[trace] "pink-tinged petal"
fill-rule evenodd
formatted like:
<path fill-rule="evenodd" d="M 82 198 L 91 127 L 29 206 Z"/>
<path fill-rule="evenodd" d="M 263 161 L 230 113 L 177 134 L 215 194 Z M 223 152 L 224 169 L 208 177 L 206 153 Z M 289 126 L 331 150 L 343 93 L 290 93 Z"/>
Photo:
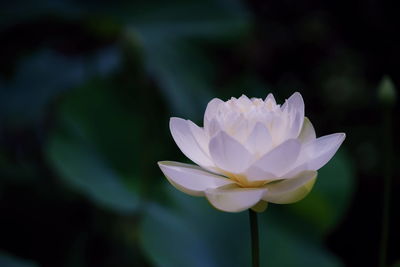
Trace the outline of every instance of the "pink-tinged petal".
<path fill-rule="evenodd" d="M 251 182 L 262 181 L 270 181 L 282 179 L 274 174 L 273 174 L 253 165 L 245 171 L 245 175 L 247 180 Z"/>
<path fill-rule="evenodd" d="M 282 111 L 286 110 L 290 113 L 292 113 L 299 112 L 299 113 L 304 115 L 304 102 L 302 97 L 300 93 L 299 92 L 295 92 L 288 98 L 282 106 L 281 109 Z"/>
<path fill-rule="evenodd" d="M 290 179 L 297 176 L 300 173 L 304 171 L 308 170 L 308 166 L 307 162 L 302 161 L 298 161 L 298 163 L 295 163 L 293 168 L 291 168 L 288 172 L 281 176 L 283 177 L 281 178 Z M 300 158 L 301 153 L 301 151 L 299 156 Z"/>
<path fill-rule="evenodd" d="M 251 156 L 248 150 L 241 144 L 222 130 L 209 142 L 209 148 L 210 154 L 216 166 L 226 171 L 233 173 L 240 173 L 246 169 L 249 165 L 251 160 Z"/>
<path fill-rule="evenodd" d="M 208 147 L 209 139 L 205 132 L 203 128 L 201 128 L 191 121 L 189 119 L 187 122 L 192 133 L 196 141 L 204 153 L 209 157 L 209 152 Z"/>
<path fill-rule="evenodd" d="M 168 161 L 162 161 L 158 163 L 159 167 L 170 182 L 173 185 L 179 190 L 190 195 L 197 196 L 204 196 L 204 191 L 210 188 L 215 188 L 234 183 L 229 179 L 216 175 L 210 173 L 204 170 L 197 166 L 193 165 L 176 162 Z"/>
<path fill-rule="evenodd" d="M 205 193 L 207 198 L 212 205 L 216 208 L 223 211 L 230 212 L 240 212 L 250 208 L 254 206 L 261 200 L 266 189 L 254 188 L 242 188 L 236 185 L 228 185 L 219 188 L 211 189 L 207 189 Z"/>
<path fill-rule="evenodd" d="M 213 98 L 208 104 L 205 111 L 204 118 L 204 125 L 203 125 L 206 130 L 208 130 L 209 124 L 211 121 L 215 116 L 218 110 L 219 105 L 225 102 L 220 99 L 216 98 Z"/>
<path fill-rule="evenodd" d="M 220 125 L 217 119 L 214 118 L 206 125 L 204 127 L 205 132 L 208 136 L 210 138 L 214 137 L 218 132 L 222 130 Z"/>
<path fill-rule="evenodd" d="M 237 99 L 237 102 L 239 105 L 248 107 L 252 105 L 253 104 L 252 102 L 247 96 L 243 95 Z"/>
<path fill-rule="evenodd" d="M 175 142 L 183 153 L 183 154 L 194 162 L 201 166 L 207 166 L 205 167 L 213 166 L 213 164 L 209 157 L 201 148 L 198 142 L 194 136 L 192 131 L 189 125 L 188 121 L 178 118 L 174 117 L 170 119 L 170 130 L 172 135 Z"/>
<path fill-rule="evenodd" d="M 315 182 L 317 175 L 317 171 L 304 171 L 295 177 L 291 179 L 284 180 L 271 183 L 264 186 L 267 190 L 263 197 L 263 200 L 269 202 L 279 204 L 287 204 L 296 202 L 304 198 L 311 190 Z"/>
<path fill-rule="evenodd" d="M 245 173 L 252 173 L 254 167 L 268 173 L 274 174 L 275 177 L 280 177 L 288 171 L 293 165 L 295 163 L 300 151 L 300 144 L 297 140 L 293 139 L 289 139 L 269 152 L 254 163 Z"/>
<path fill-rule="evenodd" d="M 254 127 L 251 133 L 248 137 L 246 143 L 248 149 L 254 153 L 261 155 L 266 153 L 270 148 L 272 144 L 272 138 L 268 130 L 263 124 L 258 122 Z"/>
<path fill-rule="evenodd" d="M 306 144 L 316 139 L 316 134 L 313 126 L 309 119 L 306 117 L 305 116 L 302 128 L 300 133 L 298 139 L 302 144 Z"/>
<path fill-rule="evenodd" d="M 308 169 L 313 170 L 318 170 L 328 162 L 335 154 L 345 138 L 345 133 L 336 133 L 334 134 L 328 135 L 318 138 L 314 141 L 309 143 L 305 148 L 305 152 L 306 152 L 309 158 L 308 163 Z"/>
<path fill-rule="evenodd" d="M 290 96 L 288 100 L 282 105 L 281 110 L 286 111 L 288 114 L 290 119 L 289 124 L 289 130 L 287 133 L 287 138 L 297 138 L 301 130 L 303 124 L 304 116 L 304 102 L 302 97 L 300 93 L 296 92 L 291 96 Z"/>
<path fill-rule="evenodd" d="M 273 105 L 276 105 L 276 101 L 272 93 L 269 93 L 265 99 L 264 102 L 266 103 L 270 101 L 271 101 Z"/>

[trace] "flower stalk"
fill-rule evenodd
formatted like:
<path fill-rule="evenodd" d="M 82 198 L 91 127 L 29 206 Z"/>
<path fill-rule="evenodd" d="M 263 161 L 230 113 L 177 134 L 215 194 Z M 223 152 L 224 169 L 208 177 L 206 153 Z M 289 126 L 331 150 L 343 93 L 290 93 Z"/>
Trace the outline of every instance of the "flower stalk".
<path fill-rule="evenodd" d="M 382 104 L 383 126 L 383 140 L 384 170 L 384 181 L 383 204 L 382 226 L 381 231 L 380 257 L 379 262 L 379 266 L 382 267 L 386 266 L 387 258 L 387 251 L 389 231 L 390 203 L 391 187 L 391 183 L 393 172 L 393 130 L 392 126 L 393 122 L 392 112 L 396 99 L 396 90 L 390 78 L 388 77 L 384 77 L 379 87 L 378 94 Z"/>
<path fill-rule="evenodd" d="M 249 214 L 251 233 L 251 239 L 252 259 L 252 266 L 254 267 L 258 267 L 260 266 L 259 253 L 259 239 L 258 226 L 257 213 L 251 209 L 249 209 Z"/>

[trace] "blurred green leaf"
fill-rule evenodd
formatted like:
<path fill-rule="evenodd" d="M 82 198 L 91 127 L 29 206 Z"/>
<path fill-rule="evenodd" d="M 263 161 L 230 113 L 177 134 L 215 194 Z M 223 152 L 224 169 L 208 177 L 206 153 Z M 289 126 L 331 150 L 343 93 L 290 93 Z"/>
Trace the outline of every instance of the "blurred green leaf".
<path fill-rule="evenodd" d="M 208 101 L 212 98 L 214 89 L 213 78 L 215 67 L 210 58 L 202 53 L 201 46 L 204 41 L 222 41 L 227 37 L 238 37 L 248 30 L 248 16 L 245 8 L 236 1 L 229 5 L 223 1 L 171 1 L 166 5 L 153 6 L 149 8 L 145 5 L 135 11 L 141 13 L 132 17 L 127 30 L 127 36 L 135 46 L 139 44 L 143 50 L 146 69 L 159 86 L 165 99 L 175 116 L 189 117 L 197 121 L 203 112 Z"/>
<path fill-rule="evenodd" d="M 145 122 L 142 116 L 134 109 L 136 105 L 130 104 L 137 101 L 135 93 L 127 94 L 122 94 L 118 84 L 113 83 L 106 79 L 99 79 L 88 82 L 83 86 L 75 90 L 69 92 L 65 97 L 59 107 L 59 118 L 60 122 L 65 129 L 58 129 L 79 138 L 85 143 L 95 148 L 98 153 L 115 169 L 129 182 L 134 179 L 139 172 L 140 164 L 139 165 L 140 158 L 137 152 L 143 143 L 143 136 L 147 134 L 144 129 L 140 128 Z"/>
<path fill-rule="evenodd" d="M 388 76 L 384 76 L 381 81 L 378 87 L 378 96 L 382 104 L 389 106 L 393 106 L 395 104 L 397 95 L 395 86 L 393 83 L 392 79 Z"/>
<path fill-rule="evenodd" d="M 50 102 L 62 93 L 81 84 L 88 79 L 98 75 L 107 75 L 118 67 L 120 60 L 120 50 L 116 47 L 110 46 L 86 58 L 77 56 L 75 57 L 70 57 L 59 54 L 51 50 L 45 50 L 39 51 L 28 57 L 20 63 L 12 80 L 7 82 L 0 80 L 0 119 L 13 124 L 26 123 L 39 120 L 45 115 Z"/>
<path fill-rule="evenodd" d="M 321 241 L 312 238 L 306 231 L 302 231 L 302 225 L 298 216 L 292 216 L 288 221 L 268 210 L 260 217 L 259 228 L 260 226 L 260 233 L 261 251 L 265 251 L 262 253 L 261 260 L 262 266 L 271 266 L 306 267 L 310 266 L 333 267 L 343 266 L 339 259 L 329 252 L 328 248 L 324 248 Z M 296 224 L 301 231 L 292 231 L 292 224 Z M 271 209 L 280 209 L 281 205 L 268 208 Z"/>
<path fill-rule="evenodd" d="M 47 156 L 57 172 L 66 182 L 101 206 L 123 213 L 129 213 L 135 211 L 139 204 L 138 189 L 139 158 L 137 152 L 142 140 L 136 126 L 138 122 L 138 116 L 119 99 L 116 89 L 106 80 L 94 80 L 75 90 L 71 91 L 65 97 L 59 107 L 58 117 L 61 127 L 57 127 L 47 146 Z"/>
<path fill-rule="evenodd" d="M 97 153 L 83 144 L 75 141 L 69 140 L 64 137 L 58 136 L 54 136 L 48 145 L 46 153 L 49 159 L 55 169 L 66 182 L 87 196 L 96 203 L 110 209 L 123 213 L 128 213 L 132 212 L 138 207 L 139 201 L 138 197 L 124 186 L 118 174 L 111 168 L 107 164 Z"/>
<path fill-rule="evenodd" d="M 156 266 L 250 266 L 251 259 L 250 254 L 250 242 L 248 214 L 244 212 L 235 214 L 221 212 L 212 208 L 204 198 L 194 198 L 181 193 L 169 186 L 169 192 L 175 204 L 173 209 L 150 207 L 147 212 L 146 219 L 142 221 L 140 229 L 141 244 L 147 255 Z M 316 241 L 308 236 L 306 233 L 290 231 L 290 222 L 281 219 L 275 212 L 271 213 L 267 210 L 260 218 L 261 260 L 267 266 L 341 266 L 341 262 L 322 247 L 320 241 Z M 292 216 L 292 220 L 296 220 L 296 216 Z"/>
<path fill-rule="evenodd" d="M 343 149 L 338 152 L 328 164 L 319 170 L 318 178 L 316 184 L 311 192 L 304 200 L 289 206 L 289 209 L 294 212 L 297 216 L 301 217 L 314 226 L 314 233 L 317 229 L 319 234 L 324 234 L 340 222 L 340 221 L 345 214 L 349 205 L 354 188 L 354 182 L 355 180 L 352 162 L 346 153 Z"/>
<path fill-rule="evenodd" d="M 59 0 L 55 1 L 49 0 L 38 0 L 34 1 L 26 0 L 17 0 L 15 1 L 9 1 L 2 3 L 2 7 L 0 11 L 0 31 L 9 26 L 20 23 L 23 21 L 33 20 L 41 16 L 47 16 L 51 15 L 63 18 L 77 18 L 81 15 L 82 9 L 74 1 L 68 0 Z"/>
<path fill-rule="evenodd" d="M 18 258 L 10 255 L 8 253 L 2 252 L 0 250 L 0 266 L 3 267 L 35 267 L 40 266 L 35 263 L 31 261 L 23 259 Z"/>
<path fill-rule="evenodd" d="M 142 220 L 140 232 L 140 241 L 142 248 L 151 260 L 156 266 L 169 267 L 182 267 L 191 266 L 196 267 L 211 266 L 217 266 L 213 260 L 210 249 L 205 241 L 203 236 L 188 222 L 178 215 L 158 205 L 152 205 L 147 208 L 146 214 Z"/>
<path fill-rule="evenodd" d="M 166 100 L 173 115 L 176 116 L 188 117 L 194 120 L 200 118 L 208 102 L 212 97 L 212 90 L 211 75 L 213 67 L 207 59 L 201 55 L 201 52 L 193 47 L 187 45 L 183 42 L 173 41 L 165 41 L 148 38 L 143 47 L 146 60 L 146 66 L 148 71 L 160 87 L 163 95 Z"/>

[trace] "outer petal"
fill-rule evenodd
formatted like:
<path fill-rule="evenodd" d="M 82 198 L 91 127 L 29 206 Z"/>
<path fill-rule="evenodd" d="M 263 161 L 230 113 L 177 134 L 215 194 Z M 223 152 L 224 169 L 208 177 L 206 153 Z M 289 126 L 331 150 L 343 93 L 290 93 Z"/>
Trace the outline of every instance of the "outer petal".
<path fill-rule="evenodd" d="M 258 203 L 251 208 L 253 211 L 258 212 L 260 213 L 265 211 L 266 210 L 268 206 L 268 202 L 264 201 L 265 200 L 260 200 Z"/>
<path fill-rule="evenodd" d="M 261 200 L 263 195 L 266 191 L 266 189 L 260 188 L 242 188 L 235 185 L 228 185 L 219 188 L 206 190 L 206 196 L 210 203 L 216 208 L 223 211 L 230 212 L 240 212 L 250 208 L 254 206 Z"/>
<path fill-rule="evenodd" d="M 316 179 L 317 173 L 316 171 L 304 171 L 294 178 L 271 183 L 266 185 L 267 191 L 264 195 L 263 200 L 266 201 L 278 204 L 286 204 L 296 202 L 300 200 L 306 196 L 311 190 L 314 184 Z"/>
<path fill-rule="evenodd" d="M 201 148 L 198 142 L 194 136 L 192 131 L 189 125 L 188 121 L 178 118 L 174 117 L 170 119 L 170 130 L 174 140 L 184 155 L 190 159 L 194 162 L 201 166 L 207 166 L 205 167 L 213 166 L 212 162 L 208 156 Z"/>
<path fill-rule="evenodd" d="M 287 138 L 294 138 L 298 137 L 299 134 L 303 124 L 304 118 L 304 102 L 302 97 L 300 93 L 296 92 L 283 104 L 283 105 L 281 109 L 287 112 L 288 112 L 290 120 L 289 128 L 289 132 L 287 134 Z"/>
<path fill-rule="evenodd" d="M 204 125 L 204 129 L 208 132 L 209 124 L 211 121 L 215 116 L 218 110 L 218 106 L 223 103 L 225 102 L 220 99 L 216 98 L 213 98 L 208 104 L 206 108 L 204 116 L 204 120 L 203 125 Z"/>
<path fill-rule="evenodd" d="M 305 151 L 310 159 L 308 162 L 308 169 L 313 170 L 318 170 L 328 162 L 333 156 L 341 145 L 345 138 L 345 133 L 336 133 L 334 134 L 328 135 L 318 138 L 305 147 Z"/>
<path fill-rule="evenodd" d="M 246 144 L 250 151 L 254 153 L 262 155 L 263 154 L 267 152 L 270 148 L 272 144 L 272 138 L 267 128 L 262 124 L 258 122 L 254 127 L 250 135 L 249 135 L 247 139 Z"/>
<path fill-rule="evenodd" d="M 298 138 L 301 143 L 304 144 L 315 140 L 316 138 L 316 134 L 313 126 L 310 121 L 306 116 L 304 119 L 304 120 L 302 128 Z"/>
<path fill-rule="evenodd" d="M 192 133 L 194 138 L 204 153 L 209 157 L 209 152 L 208 147 L 209 139 L 205 132 L 203 128 L 201 128 L 191 121 L 187 121 L 187 122 Z"/>
<path fill-rule="evenodd" d="M 223 131 L 221 131 L 210 141 L 209 148 L 210 154 L 216 166 L 226 171 L 233 173 L 240 173 L 246 169 L 249 165 L 251 160 L 251 156 L 248 150 L 241 144 Z"/>
<path fill-rule="evenodd" d="M 169 181 L 179 190 L 190 195 L 197 196 L 204 196 L 204 190 L 211 188 L 216 188 L 225 185 L 231 184 L 234 182 L 232 180 L 216 175 L 210 173 L 201 169 L 200 167 L 193 165 L 176 162 L 168 161 L 162 161 L 157 163 L 160 168 Z"/>
<path fill-rule="evenodd" d="M 221 132 L 221 126 L 217 120 L 217 119 L 213 118 L 207 125 L 207 127 L 206 128 L 206 124 L 204 128 L 206 134 L 208 134 L 208 137 L 211 138 L 215 136 L 220 130 Z"/>
<path fill-rule="evenodd" d="M 296 160 L 299 154 L 300 150 L 300 145 L 298 141 L 294 139 L 291 139 L 286 141 L 269 152 L 254 163 L 245 173 L 251 175 L 249 174 L 253 173 L 253 168 L 258 169 L 263 171 L 267 173 L 271 173 L 278 177 L 279 177 L 288 171 Z M 254 176 L 253 179 L 257 179 Z"/>
<path fill-rule="evenodd" d="M 205 119 L 210 120 L 214 117 L 218 109 L 218 106 L 223 103 L 225 102 L 218 98 L 213 98 L 208 104 L 206 108 L 205 114 L 204 117 Z"/>
<path fill-rule="evenodd" d="M 274 105 L 276 105 L 276 101 L 272 93 L 269 93 L 265 99 L 264 102 L 267 103 L 269 102 L 267 101 L 272 101 L 270 102 Z"/>

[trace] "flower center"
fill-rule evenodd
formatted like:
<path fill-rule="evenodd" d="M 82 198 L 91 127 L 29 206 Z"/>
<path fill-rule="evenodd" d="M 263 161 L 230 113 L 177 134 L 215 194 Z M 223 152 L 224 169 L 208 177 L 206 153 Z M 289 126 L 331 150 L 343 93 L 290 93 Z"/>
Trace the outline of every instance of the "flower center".
<path fill-rule="evenodd" d="M 264 185 L 269 182 L 267 180 L 259 181 L 249 181 L 245 175 L 237 174 L 236 174 L 222 170 L 220 170 L 225 176 L 236 182 L 236 184 L 243 188 L 255 188 L 260 187 Z"/>

